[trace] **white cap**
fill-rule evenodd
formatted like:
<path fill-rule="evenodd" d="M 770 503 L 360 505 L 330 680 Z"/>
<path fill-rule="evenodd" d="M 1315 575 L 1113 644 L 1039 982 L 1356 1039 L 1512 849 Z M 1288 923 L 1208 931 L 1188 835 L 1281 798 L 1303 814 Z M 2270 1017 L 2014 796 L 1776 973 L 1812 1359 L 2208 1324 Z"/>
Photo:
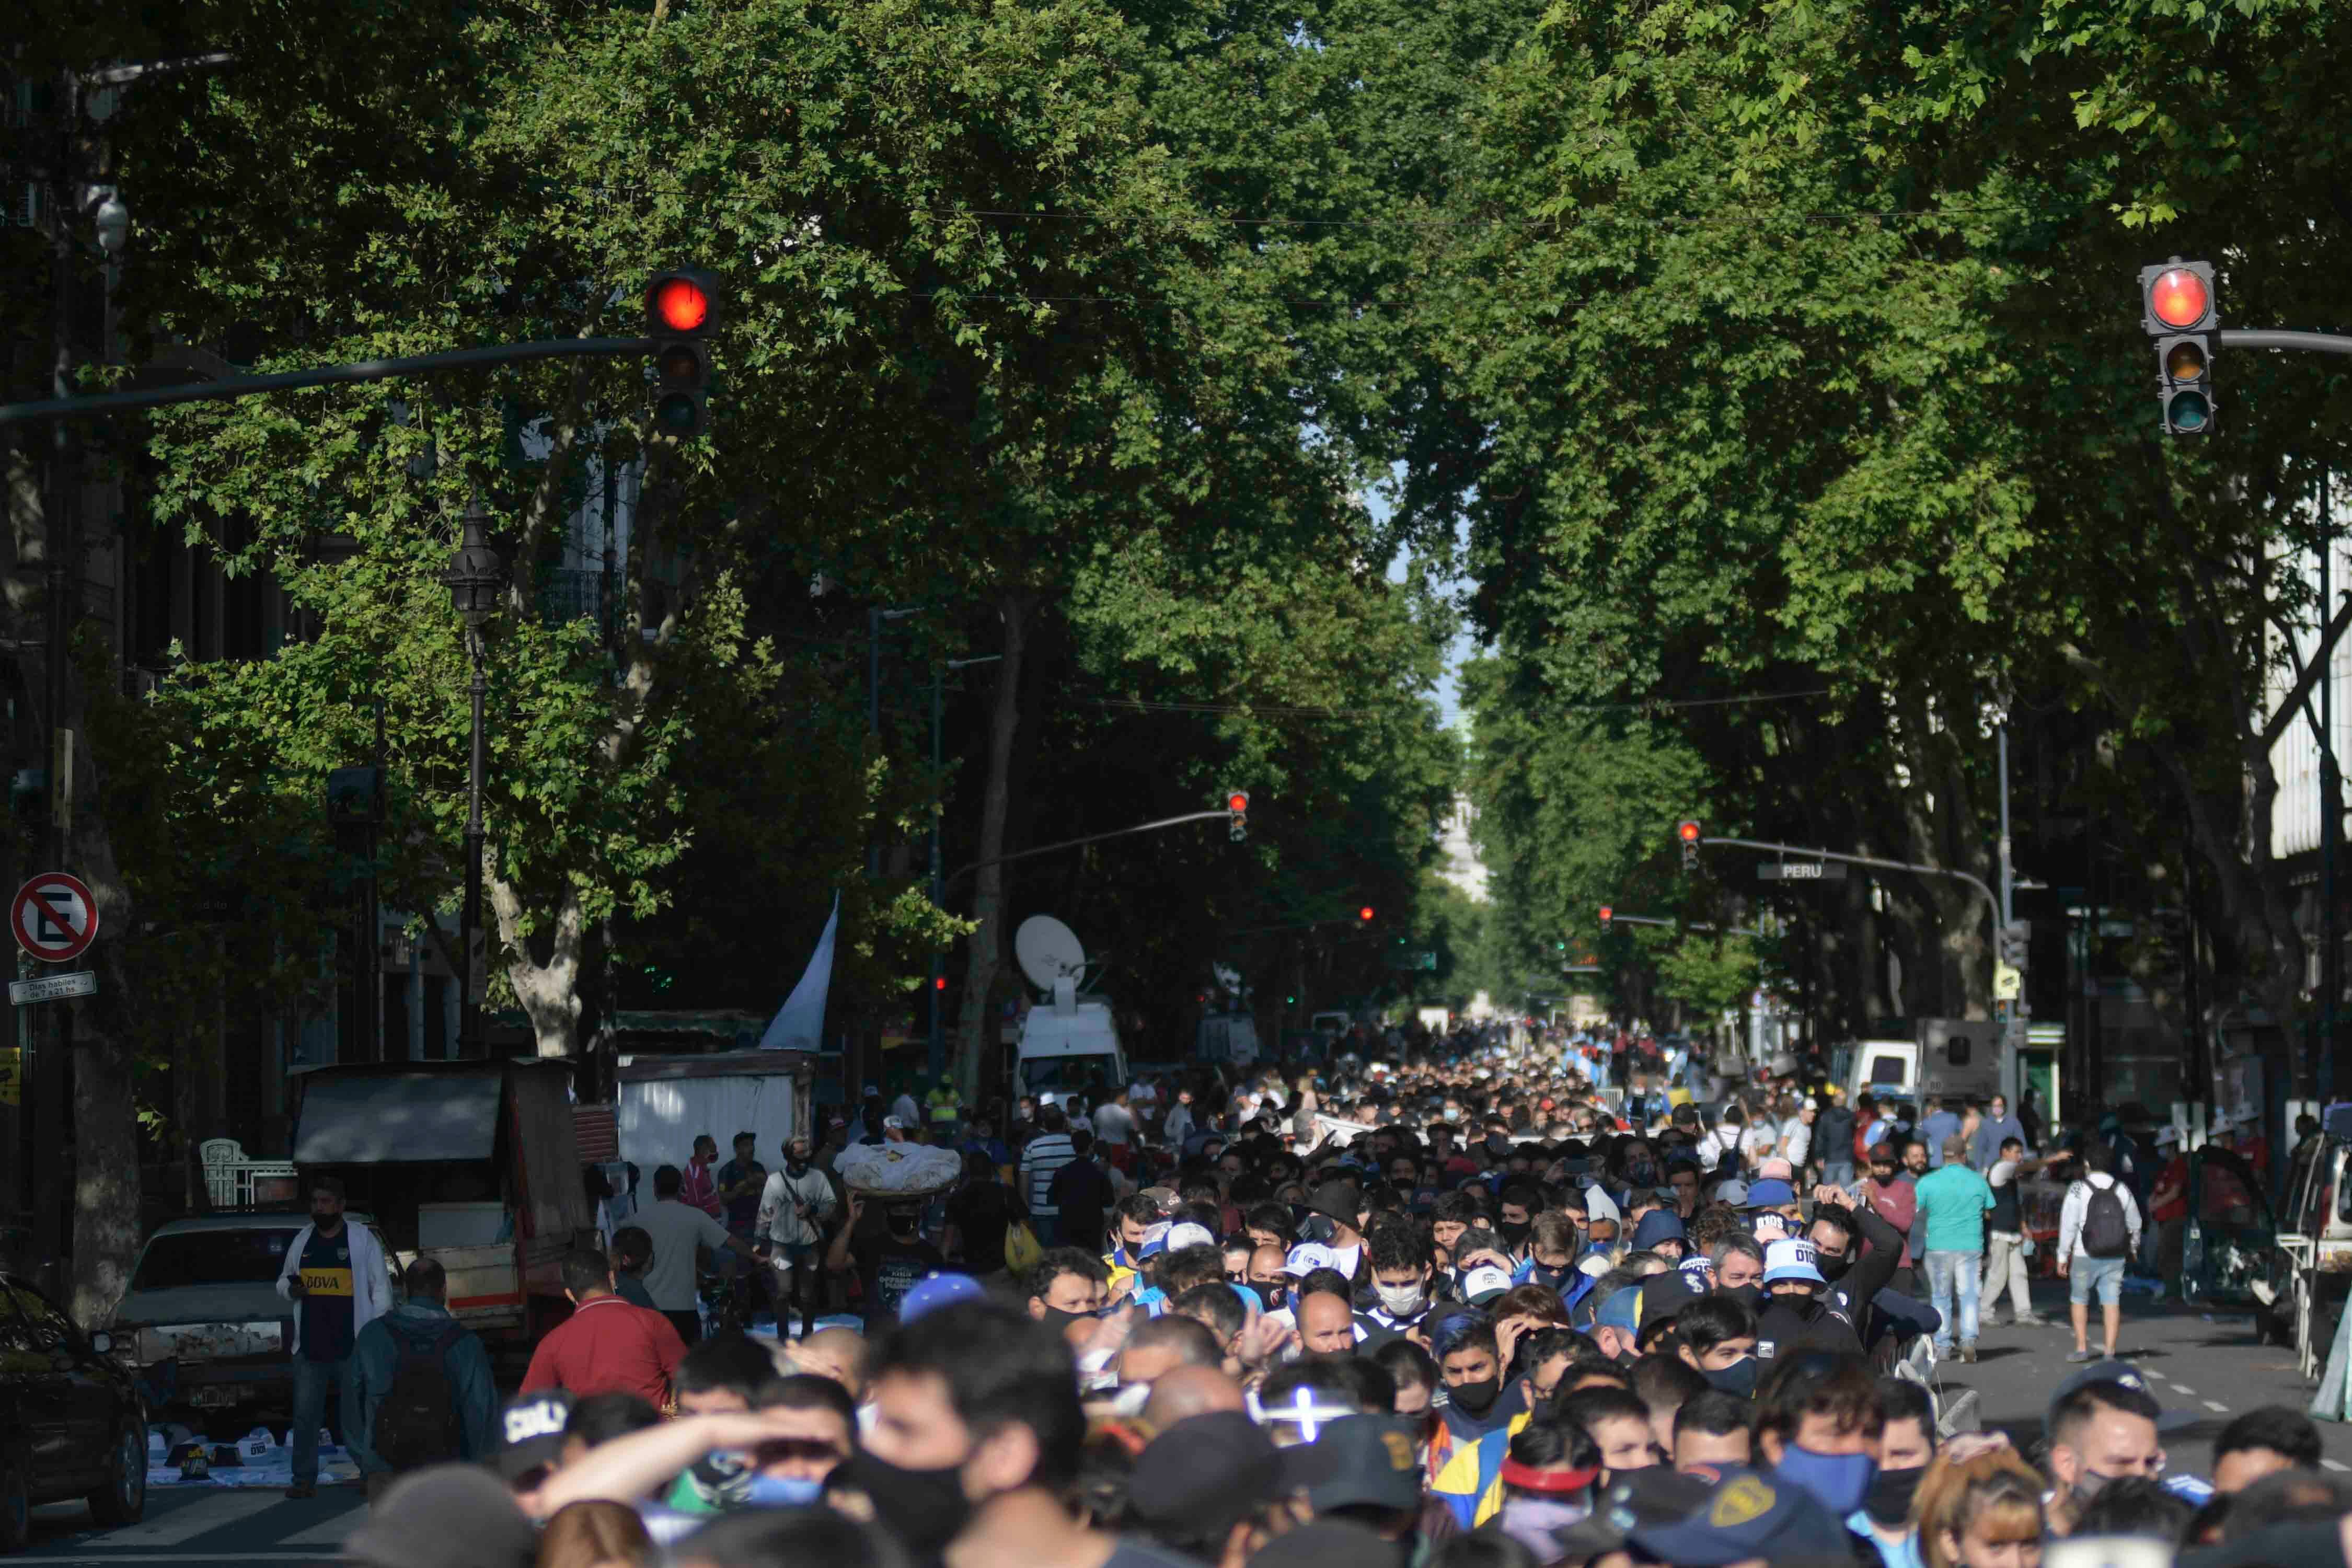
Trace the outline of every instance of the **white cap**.
<path fill-rule="evenodd" d="M 1471 1269 L 1462 1279 L 1462 1293 L 1465 1301 L 1472 1305 L 1484 1305 L 1485 1301 L 1510 1290 L 1511 1285 L 1510 1277 L 1499 1268 L 1487 1264 Z"/>
<path fill-rule="evenodd" d="M 1783 1279 L 1794 1279 L 1826 1284 L 1826 1279 L 1818 1268 L 1818 1250 L 1809 1239 L 1790 1238 L 1767 1244 L 1764 1282 L 1768 1284 Z"/>
<path fill-rule="evenodd" d="M 1802 1101 L 1801 1110 L 1817 1110 L 1821 1108 L 1817 1097 L 1808 1095 Z"/>
<path fill-rule="evenodd" d="M 1172 1226 L 1166 1233 L 1167 1250 L 1173 1251 L 1188 1247 L 1214 1245 L 1215 1238 L 1207 1228 L 1196 1223 L 1189 1222 Z"/>

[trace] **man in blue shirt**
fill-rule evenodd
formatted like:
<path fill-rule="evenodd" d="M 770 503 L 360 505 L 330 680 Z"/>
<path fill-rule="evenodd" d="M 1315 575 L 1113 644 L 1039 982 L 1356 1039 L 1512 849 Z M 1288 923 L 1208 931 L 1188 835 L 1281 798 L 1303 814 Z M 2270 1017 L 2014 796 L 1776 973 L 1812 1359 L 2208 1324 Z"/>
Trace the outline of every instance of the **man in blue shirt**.
<path fill-rule="evenodd" d="M 1929 1095 L 1922 1102 L 1924 1114 L 1916 1130 L 1916 1135 L 1927 1147 L 1930 1168 L 1940 1167 L 1946 1157 L 1946 1142 L 1951 1136 L 1960 1131 L 1962 1118 L 1946 1108 L 1940 1096 Z"/>
<path fill-rule="evenodd" d="M 405 1300 L 359 1331 L 353 1349 L 358 1390 L 357 1418 L 348 1419 L 346 1443 L 360 1466 L 372 1500 L 401 1471 L 446 1461 L 479 1462 L 493 1457 L 497 1448 L 494 1428 L 498 1397 L 490 1359 L 479 1336 L 459 1326 L 446 1306 L 446 1280 L 444 1266 L 431 1258 L 419 1258 L 404 1274 Z M 378 1422 L 405 1357 L 430 1358 L 445 1387 L 453 1434 L 395 1433 L 390 1453 L 378 1447 Z M 454 1447 L 430 1440 L 454 1436 Z M 422 1447 L 412 1447 L 420 1436 L 426 1439 Z"/>

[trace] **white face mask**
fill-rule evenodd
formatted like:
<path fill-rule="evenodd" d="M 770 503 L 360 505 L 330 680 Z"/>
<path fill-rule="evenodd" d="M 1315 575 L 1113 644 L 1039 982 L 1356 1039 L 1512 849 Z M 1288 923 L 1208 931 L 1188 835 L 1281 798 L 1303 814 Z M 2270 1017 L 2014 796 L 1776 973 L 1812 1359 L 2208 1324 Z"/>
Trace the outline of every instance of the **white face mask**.
<path fill-rule="evenodd" d="M 1383 1310 L 1392 1318 L 1402 1319 L 1417 1312 L 1423 1304 L 1424 1286 L 1421 1281 L 1407 1285 L 1376 1284 L 1376 1290 Z"/>

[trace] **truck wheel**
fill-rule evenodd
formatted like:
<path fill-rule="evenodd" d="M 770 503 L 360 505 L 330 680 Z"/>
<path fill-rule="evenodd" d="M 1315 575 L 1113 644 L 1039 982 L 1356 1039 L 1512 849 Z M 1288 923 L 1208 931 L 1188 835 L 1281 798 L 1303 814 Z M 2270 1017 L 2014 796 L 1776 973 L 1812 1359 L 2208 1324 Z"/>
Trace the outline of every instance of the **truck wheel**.
<path fill-rule="evenodd" d="M 12 1455 L 0 1459 L 0 1555 L 23 1551 L 29 1539 L 29 1472 L 24 1457 Z"/>
<path fill-rule="evenodd" d="M 146 1446 L 144 1429 L 136 1422 L 124 1422 L 116 1434 L 103 1482 L 88 1499 L 93 1520 L 100 1525 L 110 1527 L 138 1522 L 143 1514 L 146 1489 Z"/>

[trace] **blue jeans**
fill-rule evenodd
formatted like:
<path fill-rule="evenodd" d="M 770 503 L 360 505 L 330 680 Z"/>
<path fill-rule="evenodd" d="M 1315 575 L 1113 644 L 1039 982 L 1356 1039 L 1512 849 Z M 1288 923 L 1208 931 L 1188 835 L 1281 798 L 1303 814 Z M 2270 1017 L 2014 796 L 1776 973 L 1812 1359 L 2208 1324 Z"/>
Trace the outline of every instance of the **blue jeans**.
<path fill-rule="evenodd" d="M 1929 1249 L 1922 1258 L 1935 1308 L 1943 1317 L 1943 1325 L 1936 1335 L 1936 1348 L 1939 1354 L 1951 1350 L 1955 1295 L 1957 1299 L 1959 1343 L 1971 1346 L 1978 1339 L 1980 1252 Z"/>
<path fill-rule="evenodd" d="M 1855 1164 L 1851 1159 L 1845 1160 L 1823 1160 L 1822 1169 L 1822 1184 L 1850 1189 L 1855 1180 Z"/>
<path fill-rule="evenodd" d="M 361 1429 L 357 1359 L 352 1356 L 331 1362 L 318 1362 L 298 1353 L 293 1362 L 292 1474 L 296 1485 L 314 1485 L 319 1472 L 319 1435 L 324 1422 L 325 1405 L 331 1383 L 337 1390 L 340 1426 L 344 1447 L 365 1471 L 374 1460 Z"/>

